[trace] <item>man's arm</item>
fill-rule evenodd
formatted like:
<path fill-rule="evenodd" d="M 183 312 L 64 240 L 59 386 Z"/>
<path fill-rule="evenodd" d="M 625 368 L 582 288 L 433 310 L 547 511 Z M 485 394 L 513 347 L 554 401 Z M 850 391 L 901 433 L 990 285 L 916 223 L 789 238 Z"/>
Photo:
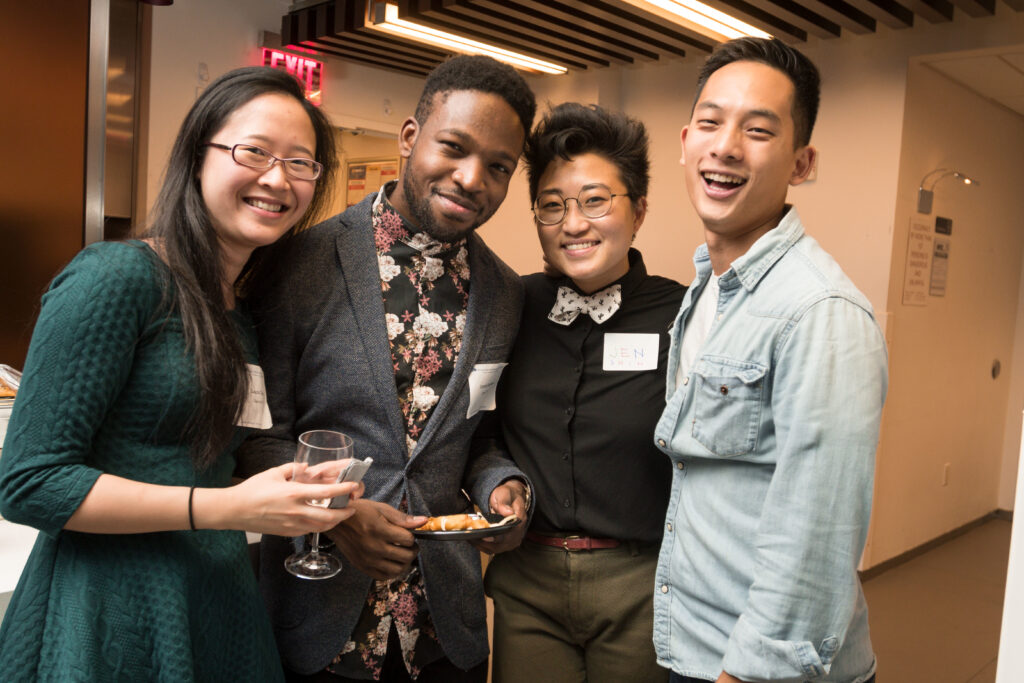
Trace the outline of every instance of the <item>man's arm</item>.
<path fill-rule="evenodd" d="M 522 520 L 517 528 L 499 536 L 482 539 L 473 543 L 480 551 L 493 554 L 513 549 L 521 543 L 528 525 L 531 506 L 530 484 L 527 477 L 516 466 L 509 455 L 501 431 L 500 412 L 488 411 L 481 420 L 471 442 L 470 449 L 471 462 L 467 470 L 465 487 L 475 501 L 487 501 L 487 510 L 503 516 L 515 515 Z"/>
<path fill-rule="evenodd" d="M 860 591 L 855 572 L 864 544 L 870 512 L 874 464 L 881 412 L 887 384 L 884 341 L 874 320 L 861 308 L 842 298 L 830 298 L 813 304 L 782 343 L 775 365 L 771 402 L 775 423 L 776 465 L 762 509 L 756 544 L 757 562 L 746 606 L 731 634 L 723 661 L 723 671 L 742 680 L 809 680 L 828 673 L 834 655 L 843 645 Z"/>

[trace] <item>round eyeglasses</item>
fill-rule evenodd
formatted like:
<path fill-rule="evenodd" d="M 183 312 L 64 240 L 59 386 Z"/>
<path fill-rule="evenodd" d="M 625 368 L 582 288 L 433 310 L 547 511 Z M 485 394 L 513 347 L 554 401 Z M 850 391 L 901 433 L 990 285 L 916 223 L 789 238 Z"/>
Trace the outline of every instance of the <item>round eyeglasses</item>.
<path fill-rule="evenodd" d="M 613 197 L 631 197 L 628 193 L 615 194 L 611 192 L 609 188 L 601 185 L 596 185 L 583 188 L 577 197 L 563 197 L 560 193 L 552 191 L 541 193 L 535 201 L 532 210 L 538 222 L 544 225 L 553 225 L 562 222 L 568 213 L 568 200 L 574 200 L 582 214 L 586 217 L 594 219 L 605 216 L 611 211 Z"/>
<path fill-rule="evenodd" d="M 304 180 L 315 180 L 320 176 L 323 168 L 319 162 L 306 158 L 281 158 L 258 146 L 241 143 L 231 146 L 210 142 L 203 145 L 231 151 L 232 160 L 240 165 L 261 170 L 268 170 L 277 162 L 281 162 L 286 174 L 294 178 Z"/>

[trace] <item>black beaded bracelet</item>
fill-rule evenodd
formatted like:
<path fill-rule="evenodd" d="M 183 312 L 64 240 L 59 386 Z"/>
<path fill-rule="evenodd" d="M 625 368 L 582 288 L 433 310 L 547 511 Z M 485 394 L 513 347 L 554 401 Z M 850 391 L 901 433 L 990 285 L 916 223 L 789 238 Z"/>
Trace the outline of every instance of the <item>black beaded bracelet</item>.
<path fill-rule="evenodd" d="M 194 522 L 193 511 L 193 497 L 196 486 L 192 486 L 190 489 L 188 503 L 188 509 L 189 525 L 192 532 L 197 530 Z"/>

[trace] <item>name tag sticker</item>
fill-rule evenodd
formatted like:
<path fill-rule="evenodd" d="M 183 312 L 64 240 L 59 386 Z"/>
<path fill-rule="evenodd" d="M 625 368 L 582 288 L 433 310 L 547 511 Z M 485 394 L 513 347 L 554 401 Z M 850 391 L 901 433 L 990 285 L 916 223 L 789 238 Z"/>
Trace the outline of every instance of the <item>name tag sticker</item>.
<path fill-rule="evenodd" d="M 271 415 L 267 400 L 263 370 L 257 365 L 247 363 L 248 379 L 248 391 L 246 399 L 235 426 L 259 429 L 269 429 L 272 425 Z"/>
<path fill-rule="evenodd" d="M 507 366 L 507 363 L 476 364 L 468 379 L 470 394 L 470 400 L 467 412 L 467 419 L 471 418 L 478 412 L 482 410 L 494 410 L 496 406 L 496 389 L 503 368 Z"/>
<path fill-rule="evenodd" d="M 603 370 L 608 371 L 633 371 L 652 370 L 658 367 L 659 335 L 655 333 L 606 333 L 604 337 Z"/>

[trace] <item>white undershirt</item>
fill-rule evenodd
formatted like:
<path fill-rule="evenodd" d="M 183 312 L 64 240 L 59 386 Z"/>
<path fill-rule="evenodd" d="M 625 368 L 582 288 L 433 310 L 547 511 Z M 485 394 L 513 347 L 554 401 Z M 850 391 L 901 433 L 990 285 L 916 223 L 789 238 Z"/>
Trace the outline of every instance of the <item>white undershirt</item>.
<path fill-rule="evenodd" d="M 680 345 L 679 358 L 675 380 L 677 388 L 684 384 L 707 337 L 715 319 L 719 296 L 719 276 L 712 273 L 708 282 L 699 296 L 686 322 Z"/>

